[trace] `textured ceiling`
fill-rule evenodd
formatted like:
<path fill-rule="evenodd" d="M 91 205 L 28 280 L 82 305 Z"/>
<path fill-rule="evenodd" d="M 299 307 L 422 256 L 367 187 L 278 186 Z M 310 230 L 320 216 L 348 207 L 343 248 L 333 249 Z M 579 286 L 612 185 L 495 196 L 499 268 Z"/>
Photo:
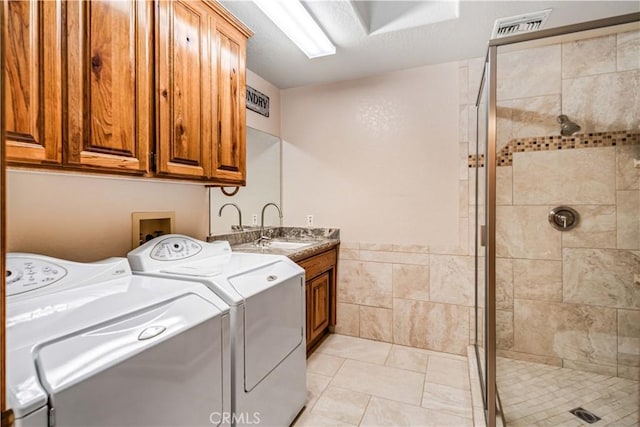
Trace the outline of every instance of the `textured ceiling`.
<path fill-rule="evenodd" d="M 251 1 L 239 0 L 222 1 L 223 5 L 253 30 L 255 34 L 248 42 L 247 67 L 280 88 L 286 88 L 353 79 L 395 70 L 484 56 L 496 18 L 512 16 L 548 8 L 553 9 L 544 29 L 640 11 L 639 1 L 460 1 L 458 19 L 446 19 L 450 4 L 424 1 L 305 1 L 304 5 L 336 45 L 337 54 L 309 60 Z M 423 24 L 429 20 L 429 11 L 443 16 L 443 21 Z"/>

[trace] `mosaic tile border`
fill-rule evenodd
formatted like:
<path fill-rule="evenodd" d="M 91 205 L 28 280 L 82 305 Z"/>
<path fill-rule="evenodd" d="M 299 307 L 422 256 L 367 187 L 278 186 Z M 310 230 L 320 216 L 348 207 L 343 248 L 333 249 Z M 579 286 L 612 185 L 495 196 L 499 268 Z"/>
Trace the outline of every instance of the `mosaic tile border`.
<path fill-rule="evenodd" d="M 483 153 L 478 156 L 472 154 L 468 156 L 468 167 L 471 168 L 480 167 L 484 167 L 485 157 Z"/>
<path fill-rule="evenodd" d="M 610 132 L 598 132 L 583 134 L 577 134 L 572 136 L 566 137 L 558 135 L 550 136 L 515 139 L 511 140 L 506 146 L 501 149 L 497 156 L 497 166 L 511 166 L 513 162 L 513 154 L 519 152 L 549 151 L 554 150 L 619 146 L 634 145 L 640 144 L 640 132 L 628 131 L 612 131 Z M 484 153 L 478 156 L 474 155 L 468 155 L 468 168 L 480 167 L 484 167 L 485 162 Z"/>

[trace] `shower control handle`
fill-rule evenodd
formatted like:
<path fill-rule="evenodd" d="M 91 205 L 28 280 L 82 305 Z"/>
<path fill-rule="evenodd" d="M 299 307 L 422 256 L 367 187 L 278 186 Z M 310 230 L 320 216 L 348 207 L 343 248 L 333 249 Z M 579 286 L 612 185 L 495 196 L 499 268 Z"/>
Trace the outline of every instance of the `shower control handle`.
<path fill-rule="evenodd" d="M 552 227 L 560 231 L 568 231 L 574 228 L 578 224 L 579 220 L 579 216 L 578 212 L 571 208 L 566 206 L 562 206 L 554 208 L 550 211 L 548 216 L 548 220 Z"/>
<path fill-rule="evenodd" d="M 567 227 L 567 217 L 563 215 L 557 214 L 556 215 L 556 220 L 560 220 L 562 223 L 562 227 L 565 228 Z"/>

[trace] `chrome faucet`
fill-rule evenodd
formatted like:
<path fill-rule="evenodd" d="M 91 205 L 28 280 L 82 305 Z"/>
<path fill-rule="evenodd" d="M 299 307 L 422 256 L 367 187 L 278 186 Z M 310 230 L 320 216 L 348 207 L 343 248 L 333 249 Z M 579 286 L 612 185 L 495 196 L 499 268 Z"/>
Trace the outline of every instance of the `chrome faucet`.
<path fill-rule="evenodd" d="M 242 220 L 242 216 L 240 208 L 234 203 L 226 203 L 219 208 L 218 216 L 220 217 L 222 216 L 222 212 L 225 207 L 230 205 L 236 208 L 238 212 L 238 226 L 236 227 L 232 226 L 232 230 L 239 231 L 243 231 Z"/>
<path fill-rule="evenodd" d="M 260 236 L 256 243 L 256 244 L 260 246 L 261 245 L 265 242 L 271 239 L 270 237 L 264 235 L 264 217 L 265 211 L 268 206 L 273 206 L 277 209 L 279 214 L 279 218 L 283 218 L 282 212 L 278 205 L 272 202 L 265 204 L 263 208 L 261 214 L 260 232 Z"/>

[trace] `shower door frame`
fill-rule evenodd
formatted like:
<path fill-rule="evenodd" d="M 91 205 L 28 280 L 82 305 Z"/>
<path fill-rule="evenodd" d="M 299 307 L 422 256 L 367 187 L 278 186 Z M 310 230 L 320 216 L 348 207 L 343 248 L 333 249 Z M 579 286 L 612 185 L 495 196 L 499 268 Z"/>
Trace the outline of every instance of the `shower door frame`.
<path fill-rule="evenodd" d="M 496 174 L 497 126 L 497 56 L 499 47 L 514 44 L 576 33 L 630 23 L 640 22 L 640 12 L 627 14 L 513 36 L 489 40 L 483 76 L 481 80 L 476 103 L 476 110 L 482 101 L 483 91 L 487 85 L 487 115 L 484 165 L 486 178 L 485 187 L 485 252 L 485 312 L 484 341 L 486 362 L 485 364 L 486 378 L 478 366 L 481 383 L 482 393 L 487 392 L 483 398 L 487 427 L 496 427 L 497 407 L 498 399 L 496 381 L 496 234 Z M 480 183 L 476 180 L 476 192 Z M 478 227 L 476 215 L 476 229 Z M 476 278 L 479 273 L 476 269 Z"/>

